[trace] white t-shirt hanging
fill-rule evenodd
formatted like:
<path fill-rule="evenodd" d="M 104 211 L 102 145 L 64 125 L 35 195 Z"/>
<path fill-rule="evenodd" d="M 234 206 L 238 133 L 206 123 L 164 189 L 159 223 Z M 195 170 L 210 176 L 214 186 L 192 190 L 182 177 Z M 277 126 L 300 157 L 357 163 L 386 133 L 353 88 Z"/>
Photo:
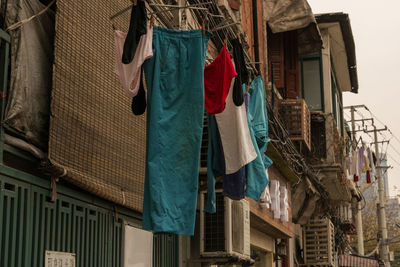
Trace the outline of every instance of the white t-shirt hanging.
<path fill-rule="evenodd" d="M 231 174 L 237 172 L 242 167 L 254 160 L 257 156 L 250 135 L 248 124 L 247 116 L 244 103 L 239 107 L 234 104 L 232 94 L 232 87 L 233 87 L 235 78 L 233 78 L 231 84 L 228 95 L 226 99 L 226 106 L 223 112 L 215 115 L 223 149 L 225 161 L 226 174 Z"/>

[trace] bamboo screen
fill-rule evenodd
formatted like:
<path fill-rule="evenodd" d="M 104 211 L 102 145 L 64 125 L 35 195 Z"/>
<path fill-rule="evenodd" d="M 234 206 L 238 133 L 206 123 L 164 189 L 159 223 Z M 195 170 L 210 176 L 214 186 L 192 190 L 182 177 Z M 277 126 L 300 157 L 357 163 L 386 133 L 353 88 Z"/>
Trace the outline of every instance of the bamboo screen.
<path fill-rule="evenodd" d="M 145 115 L 137 116 L 132 115 L 130 107 L 131 101 L 124 94 L 118 78 L 114 71 L 114 38 L 112 24 L 109 17 L 124 8 L 130 5 L 131 1 L 127 0 L 103 0 L 91 1 L 77 0 L 73 1 L 57 0 L 56 29 L 51 106 L 49 157 L 52 163 L 67 170 L 67 176 L 63 178 L 74 184 L 95 194 L 138 211 L 142 210 L 145 157 Z M 130 10 L 114 20 L 118 28 L 127 33 L 130 16 Z"/>

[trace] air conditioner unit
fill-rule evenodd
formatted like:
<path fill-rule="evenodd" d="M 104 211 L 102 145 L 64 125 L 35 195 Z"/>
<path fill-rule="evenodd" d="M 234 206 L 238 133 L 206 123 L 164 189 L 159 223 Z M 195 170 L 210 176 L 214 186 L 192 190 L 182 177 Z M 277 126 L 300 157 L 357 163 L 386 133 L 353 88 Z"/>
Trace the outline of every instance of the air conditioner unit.
<path fill-rule="evenodd" d="M 224 196 L 221 191 L 216 193 L 216 213 L 212 214 L 204 212 L 204 208 L 206 199 L 206 192 L 202 192 L 200 195 L 200 206 L 201 210 L 200 215 L 200 255 L 203 257 L 230 257 L 235 256 L 244 259 L 250 259 L 250 213 L 248 200 L 233 200 Z"/>

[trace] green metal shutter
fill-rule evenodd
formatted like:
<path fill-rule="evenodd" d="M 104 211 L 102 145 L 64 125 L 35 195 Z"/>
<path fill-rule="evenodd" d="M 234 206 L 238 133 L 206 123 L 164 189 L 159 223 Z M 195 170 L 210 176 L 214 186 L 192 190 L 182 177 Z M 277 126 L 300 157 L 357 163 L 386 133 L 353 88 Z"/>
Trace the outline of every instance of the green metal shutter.
<path fill-rule="evenodd" d="M 59 194 L 55 203 L 51 202 L 48 190 L 0 175 L 0 213 L 1 217 L 0 224 L 1 233 L 0 238 L 0 266 L 8 266 L 12 267 L 19 266 L 44 266 L 44 256 L 45 250 L 50 250 L 76 253 L 76 266 L 86 267 L 121 266 L 121 236 L 122 218 L 116 222 L 110 210 L 104 209 L 64 195 Z"/>
<path fill-rule="evenodd" d="M 49 250 L 76 253 L 76 267 L 115 267 L 122 266 L 121 260 L 122 242 L 122 220 L 136 221 L 121 215 L 116 223 L 113 213 L 110 209 L 99 207 L 73 197 L 62 194 L 62 189 L 58 187 L 59 193 L 55 202 L 51 202 L 50 190 L 0 174 L 0 266 L 5 267 L 34 266 L 43 267 L 45 250 Z M 154 250 L 153 255 L 154 267 L 178 267 L 178 236 L 169 234 L 159 234 L 154 236 Z"/>
<path fill-rule="evenodd" d="M 179 240 L 177 235 L 169 234 L 154 234 L 154 244 L 153 263 L 153 267 L 178 267 L 179 244 Z"/>

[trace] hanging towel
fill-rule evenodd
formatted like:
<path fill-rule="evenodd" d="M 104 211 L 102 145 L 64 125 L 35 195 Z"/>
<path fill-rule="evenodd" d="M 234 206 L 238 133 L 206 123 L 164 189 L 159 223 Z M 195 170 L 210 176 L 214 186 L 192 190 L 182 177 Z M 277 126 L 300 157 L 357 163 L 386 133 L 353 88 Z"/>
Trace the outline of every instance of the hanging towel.
<path fill-rule="evenodd" d="M 233 48 L 233 57 L 235 65 L 235 69 L 238 75 L 237 76 L 233 89 L 233 93 L 232 95 L 233 101 L 236 106 L 240 106 L 242 105 L 244 100 L 242 90 L 242 85 L 247 83 L 249 79 L 249 75 L 245 62 L 243 48 L 239 40 L 240 39 L 233 39 L 231 41 Z"/>
<path fill-rule="evenodd" d="M 289 216 L 288 207 L 289 207 L 288 202 L 288 195 L 286 185 L 281 185 L 280 188 L 280 217 L 281 221 L 286 222 L 290 221 L 289 220 Z"/>
<path fill-rule="evenodd" d="M 201 30 L 180 31 L 154 26 L 153 33 L 153 57 L 145 62 L 144 66 L 147 88 L 146 153 L 146 162 L 143 213 L 143 229 L 157 232 L 164 232 L 185 235 L 193 235 L 195 222 L 201 144 L 203 128 L 204 104 L 204 68 L 210 33 L 203 35 Z"/>
<path fill-rule="evenodd" d="M 367 152 L 369 158 L 370 168 L 371 171 L 370 171 L 372 175 L 375 175 L 375 164 L 373 158 L 372 150 L 369 148 L 368 147 Z"/>
<path fill-rule="evenodd" d="M 281 214 L 280 211 L 280 184 L 278 180 L 272 180 L 270 184 L 271 203 L 271 210 L 273 211 L 274 219 L 280 219 Z"/>
<path fill-rule="evenodd" d="M 136 50 L 138 46 L 140 39 L 142 35 L 146 34 L 148 28 L 146 27 L 147 21 L 147 14 L 145 5 L 145 1 L 138 1 L 137 5 L 132 6 L 130 22 L 128 33 L 125 40 L 123 48 L 123 53 L 121 59 L 124 64 L 130 64 L 136 54 Z"/>
<path fill-rule="evenodd" d="M 272 163 L 272 160 L 268 157 L 265 154 L 269 140 L 268 135 L 268 120 L 267 115 L 264 83 L 260 75 L 253 80 L 253 81 L 248 92 L 250 96 L 248 120 L 251 138 L 254 148 L 257 154 L 257 158 L 246 166 L 247 176 L 247 180 L 246 195 L 258 201 L 268 182 L 268 178 L 265 171 Z"/>
<path fill-rule="evenodd" d="M 364 164 L 364 148 L 365 147 L 361 146 L 358 151 L 358 175 L 361 175 Z"/>
<path fill-rule="evenodd" d="M 357 176 L 359 175 L 358 168 L 358 157 L 359 153 L 357 149 L 356 151 L 353 151 L 353 153 L 351 157 L 350 174 L 352 178 L 355 174 Z"/>
<path fill-rule="evenodd" d="M 361 171 L 361 173 L 365 173 L 370 170 L 369 164 L 369 160 L 367 156 L 365 155 L 364 154 L 363 167 Z"/>
<path fill-rule="evenodd" d="M 205 67 L 204 73 L 205 93 L 205 107 L 209 114 L 213 115 L 224 111 L 226 104 L 226 99 L 228 95 L 229 90 L 231 86 L 232 78 L 237 75 L 232 62 L 228 51 L 224 45 L 219 55 L 215 58 L 213 62 Z"/>
<path fill-rule="evenodd" d="M 221 139 L 225 161 L 225 174 L 231 174 L 236 172 L 241 168 L 250 162 L 254 160 L 257 156 L 251 140 L 247 118 L 246 114 L 245 105 L 243 104 L 239 107 L 234 104 L 232 100 L 232 90 L 230 90 L 227 98 L 225 110 L 221 113 L 215 115 Z M 232 88 L 235 78 L 232 78 L 231 87 Z"/>
<path fill-rule="evenodd" d="M 152 45 L 153 35 L 153 30 L 148 23 L 147 34 L 141 36 L 134 58 L 132 62 L 128 64 L 123 64 L 121 61 L 121 56 L 125 39 L 127 35 L 120 31 L 116 30 L 114 35 L 115 43 L 115 71 L 119 78 L 125 93 L 128 97 L 132 97 L 137 96 L 141 81 L 141 67 L 145 60 L 150 59 L 153 55 Z"/>

